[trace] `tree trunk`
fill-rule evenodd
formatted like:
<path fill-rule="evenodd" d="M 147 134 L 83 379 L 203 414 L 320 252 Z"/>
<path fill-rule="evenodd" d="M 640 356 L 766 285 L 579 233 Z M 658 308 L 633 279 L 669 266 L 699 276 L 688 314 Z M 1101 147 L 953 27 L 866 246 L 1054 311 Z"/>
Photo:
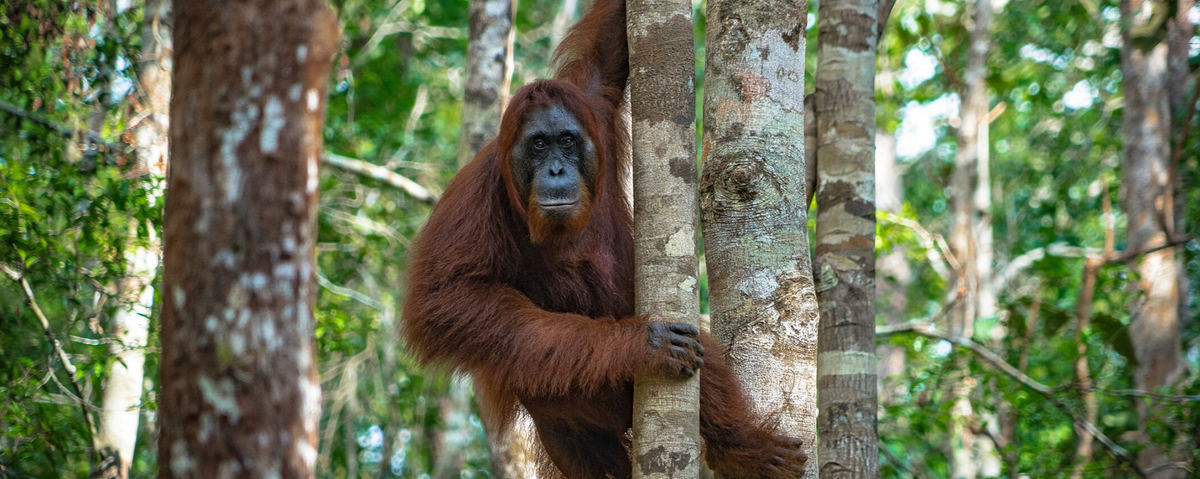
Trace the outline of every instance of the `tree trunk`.
<path fill-rule="evenodd" d="M 632 129 L 634 215 L 635 313 L 658 320 L 700 325 L 699 311 L 697 206 L 698 202 L 695 136 L 695 60 L 690 0 L 655 1 L 632 0 L 627 3 Z M 701 440 L 699 430 L 699 374 L 685 380 L 644 373 L 635 378 L 632 457 L 634 478 L 698 478 L 701 470 Z"/>
<path fill-rule="evenodd" d="M 1121 51 L 1124 94 L 1123 132 L 1125 136 L 1125 158 L 1122 187 L 1127 220 L 1128 249 L 1134 251 L 1160 245 L 1169 240 L 1169 229 L 1174 217 L 1170 211 L 1173 201 L 1170 174 L 1170 141 L 1171 125 L 1168 84 L 1168 45 L 1158 37 L 1153 12 L 1168 8 L 1163 1 L 1141 0 L 1121 0 L 1121 10 L 1125 27 L 1122 32 L 1125 44 Z M 1173 383 L 1182 373 L 1180 326 L 1178 314 L 1178 266 L 1174 249 L 1164 249 L 1142 256 L 1136 267 L 1139 274 L 1139 288 L 1143 295 L 1133 306 L 1129 331 L 1138 363 L 1134 371 L 1134 388 L 1148 391 Z M 1169 463 L 1172 459 L 1159 447 L 1149 446 L 1138 453 L 1139 466 L 1147 470 Z M 1138 399 L 1139 431 L 1145 441 L 1146 426 L 1154 412 L 1146 401 Z M 1184 477 L 1181 469 L 1166 468 L 1152 474 L 1153 478 Z"/>
<path fill-rule="evenodd" d="M 804 70 L 807 18 L 807 0 L 772 0 L 756 3 L 709 0 L 707 11 L 707 40 L 703 146 L 704 170 L 700 188 L 713 333 L 726 344 L 730 363 L 763 416 L 777 419 L 780 431 L 804 441 L 804 453 L 816 457 L 816 375 L 818 310 L 808 246 L 804 128 Z M 817 468 L 809 467 L 804 477 L 817 478 Z"/>
<path fill-rule="evenodd" d="M 818 454 L 820 471 L 826 475 L 849 478 L 873 478 L 879 476 L 875 342 L 875 189 L 874 166 L 875 103 L 874 90 L 878 0 L 828 0 L 819 4 L 818 65 L 816 75 L 817 145 L 807 145 L 817 150 L 817 238 L 815 267 L 820 314 L 818 348 Z"/>
<path fill-rule="evenodd" d="M 958 264 L 953 284 L 959 295 L 950 315 L 948 329 L 951 335 L 972 338 L 974 322 L 979 312 L 978 229 L 981 225 L 976 199 L 980 189 L 980 149 L 988 146 L 981 144 L 979 134 L 981 122 L 986 122 L 987 106 L 986 62 L 990 46 L 990 27 L 992 12 L 991 0 L 976 0 L 973 4 L 969 52 L 965 71 L 962 76 L 965 88 L 958 132 L 958 147 L 951 182 L 954 207 L 953 229 L 949 243 Z M 954 390 L 954 405 L 951 410 L 951 476 L 956 479 L 972 479 L 978 475 L 981 461 L 977 461 L 976 439 L 970 427 L 974 413 L 969 396 L 976 383 L 969 375 L 964 358 L 960 358 L 959 367 L 962 378 Z"/>
<path fill-rule="evenodd" d="M 907 320 L 905 313 L 907 306 L 907 289 L 913 278 L 913 273 L 907 261 L 905 249 L 899 245 L 893 245 L 893 249 L 878 258 L 876 273 L 876 298 L 878 303 L 886 306 L 882 312 L 888 325 L 900 324 Z M 901 174 L 895 152 L 895 136 L 877 129 L 875 143 L 875 165 L 876 199 L 878 210 L 899 214 L 903 205 L 903 187 Z M 904 371 L 906 347 L 882 344 L 876 347 L 877 359 L 877 382 L 879 389 L 878 403 L 888 405 L 894 396 L 900 393 L 888 378 Z"/>
<path fill-rule="evenodd" d="M 97 445 L 104 457 L 104 471 L 96 473 L 98 477 L 128 478 L 136 446 L 144 378 L 145 350 L 154 300 L 153 282 L 160 262 L 161 248 L 156 238 L 150 238 L 148 244 L 136 244 L 136 225 L 131 233 L 131 245 L 127 251 L 128 275 L 119 286 L 122 305 L 113 317 L 113 340 L 110 344 L 110 351 L 115 358 L 105 388 L 101 407 Z M 168 159 L 168 132 L 172 61 L 171 53 L 172 27 L 170 0 L 147 0 L 142 31 L 142 45 L 139 79 L 142 105 L 149 114 L 133 128 L 137 147 L 134 174 L 147 177 L 146 181 L 154 185 L 151 202 L 161 195 Z"/>
<path fill-rule="evenodd" d="M 314 362 L 315 220 L 326 91 L 338 34 L 334 16 L 320 0 L 279 0 L 248 3 L 183 2 L 176 10 L 176 58 L 170 134 L 172 162 L 164 223 L 164 260 L 159 458 L 159 477 L 313 477 L 316 458 L 321 391 Z"/>
<path fill-rule="evenodd" d="M 507 102 L 513 69 L 513 46 L 515 35 L 514 22 L 516 5 L 514 0 L 469 0 L 469 36 L 466 63 L 467 69 L 464 88 L 463 108 L 458 147 L 458 165 L 461 169 L 498 133 L 501 116 Z"/>
<path fill-rule="evenodd" d="M 1195 105 L 1189 103 L 1193 100 L 1188 95 L 1188 87 L 1197 88 L 1188 64 L 1190 44 L 1195 28 L 1189 17 L 1189 12 L 1195 5 L 1194 0 L 1178 0 L 1175 16 L 1168 24 L 1169 59 L 1168 63 L 1170 92 L 1169 97 L 1172 118 L 1189 125 L 1189 130 L 1195 128 L 1192 118 L 1195 114 Z M 1187 232 L 1186 212 L 1186 193 L 1183 189 L 1183 175 L 1180 170 L 1181 150 L 1186 147 L 1186 137 L 1178 140 L 1174 143 L 1171 166 L 1174 222 L 1173 231 L 1178 234 Z M 1191 315 L 1189 302 L 1192 292 L 1192 286 L 1185 267 L 1186 261 L 1183 248 L 1179 248 L 1177 259 L 1178 267 L 1177 284 L 1179 302 L 1177 316 L 1184 330 L 1191 319 Z M 1183 135 L 1181 128 L 1173 128 L 1177 135 Z"/>
<path fill-rule="evenodd" d="M 469 33 L 463 106 L 458 147 L 458 165 L 460 169 L 473 159 L 483 147 L 497 135 L 502 114 L 507 103 L 513 70 L 513 47 L 515 36 L 514 24 L 516 5 L 515 0 L 469 0 Z M 536 479 L 535 454 L 521 453 L 534 445 L 535 438 L 530 435 L 532 428 L 515 427 L 520 422 L 515 420 L 507 431 L 489 431 L 487 437 L 493 472 L 499 479 Z M 461 448 L 438 447 L 440 451 L 461 454 Z M 529 461 L 525 464 L 509 464 L 508 461 Z M 437 459 L 441 466 L 443 458 Z M 460 404 L 452 401 L 451 406 Z"/>

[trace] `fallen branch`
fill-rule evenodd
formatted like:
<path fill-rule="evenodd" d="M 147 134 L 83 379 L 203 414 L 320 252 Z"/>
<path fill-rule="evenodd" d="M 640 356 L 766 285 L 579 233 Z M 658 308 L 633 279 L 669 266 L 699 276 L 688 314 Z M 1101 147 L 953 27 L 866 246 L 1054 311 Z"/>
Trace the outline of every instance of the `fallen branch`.
<path fill-rule="evenodd" d="M 876 326 L 876 336 L 882 336 L 910 332 L 933 338 L 944 340 L 952 344 L 969 349 L 1028 388 L 1041 394 L 1063 411 L 1078 426 L 1094 436 L 1116 457 L 1126 463 L 1139 478 L 1146 478 L 1146 473 L 1137 464 L 1136 459 L 1125 449 L 1114 442 L 1092 423 L 1073 414 L 1068 405 L 1056 396 L 1051 388 L 1037 381 L 1013 367 L 996 354 L 985 347 L 969 339 L 944 333 L 927 324 L 912 322 L 904 324 L 889 326 Z"/>
<path fill-rule="evenodd" d="M 329 153 L 325 153 L 322 160 L 329 165 L 383 182 L 400 189 L 421 202 L 432 204 L 438 199 L 425 188 L 412 180 L 383 167 L 360 160 Z"/>

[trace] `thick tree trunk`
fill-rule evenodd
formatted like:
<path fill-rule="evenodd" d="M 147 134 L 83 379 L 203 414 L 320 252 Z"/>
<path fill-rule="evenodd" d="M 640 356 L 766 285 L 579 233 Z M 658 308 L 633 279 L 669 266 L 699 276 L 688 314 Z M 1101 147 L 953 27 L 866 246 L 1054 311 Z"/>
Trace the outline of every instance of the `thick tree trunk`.
<path fill-rule="evenodd" d="M 953 228 L 950 239 L 950 245 L 958 264 L 953 284 L 958 293 L 958 298 L 949 318 L 948 330 L 952 336 L 972 337 L 974 322 L 979 312 L 978 230 L 979 226 L 977 198 L 980 181 L 979 171 L 980 149 L 988 146 L 980 144 L 979 127 L 986 119 L 988 101 L 986 80 L 987 70 L 986 62 L 990 46 L 990 25 L 993 11 L 990 0 L 977 0 L 972 3 L 970 43 L 966 68 L 962 76 L 965 88 L 958 132 L 958 147 L 951 181 L 954 209 Z M 974 479 L 979 473 L 980 463 L 975 436 L 969 426 L 975 413 L 968 397 L 977 383 L 967 375 L 954 389 L 954 405 L 951 411 L 951 476 L 956 479 Z M 959 361 L 962 376 L 968 374 L 964 359 Z"/>
<path fill-rule="evenodd" d="M 1125 143 L 1122 190 L 1127 219 L 1128 250 L 1142 250 L 1169 241 L 1169 229 L 1174 219 L 1171 209 L 1173 203 L 1170 173 L 1170 145 L 1171 123 L 1168 78 L 1168 44 L 1155 36 L 1152 12 L 1167 8 L 1166 2 L 1147 0 L 1121 0 L 1124 46 L 1121 51 L 1123 82 L 1125 97 L 1123 124 Z M 1178 285 L 1179 267 L 1174 249 L 1164 249 L 1141 257 L 1136 267 L 1139 274 L 1139 288 L 1144 296 L 1137 301 L 1131 314 L 1130 334 L 1138 364 L 1133 372 L 1136 389 L 1149 391 L 1161 386 L 1173 384 L 1183 371 L 1184 365 L 1181 360 Z M 1170 462 L 1168 454 L 1159 447 L 1147 447 L 1138 453 L 1139 466 L 1148 470 Z M 1146 401 L 1138 400 L 1139 432 L 1145 433 L 1147 424 L 1154 412 Z M 1156 478 L 1183 477 L 1186 473 L 1179 469 L 1165 468 L 1150 476 Z"/>
<path fill-rule="evenodd" d="M 818 455 L 821 474 L 849 478 L 878 478 L 877 396 L 875 346 L 875 187 L 874 168 L 875 94 L 874 90 L 878 0 L 821 1 L 818 16 L 822 20 L 818 36 L 818 66 L 816 72 L 817 145 L 806 145 L 818 151 L 816 277 L 820 312 L 818 350 Z"/>
<path fill-rule="evenodd" d="M 159 477 L 313 477 L 316 455 L 321 391 L 314 362 L 314 253 L 319 159 L 322 151 L 322 120 L 329 74 L 338 34 L 334 16 L 320 0 L 278 0 L 248 3 L 185 2 L 176 7 L 174 95 L 171 104 L 171 168 L 164 226 L 164 264 L 159 456 Z"/>
<path fill-rule="evenodd" d="M 101 407 L 97 445 L 105 459 L 105 470 L 97 476 L 127 478 L 136 446 L 144 378 L 145 350 L 154 300 L 153 281 L 160 263 L 161 249 L 156 238 L 151 238 L 148 244 L 132 244 L 127 251 L 128 275 L 119 285 L 122 305 L 113 318 L 113 340 L 109 349 L 115 358 L 105 388 Z M 139 81 L 142 105 L 149 114 L 134 127 L 137 159 L 134 174 L 147 176 L 146 181 L 157 186 L 151 189 L 153 197 L 161 196 L 168 158 L 168 133 L 172 62 L 171 51 L 172 30 L 171 5 L 170 0 L 147 0 L 142 31 L 142 47 L 139 71 Z M 131 234 L 131 241 L 136 240 L 136 228 Z"/>
<path fill-rule="evenodd" d="M 807 0 L 772 0 L 756 3 L 710 0 L 707 6 L 707 42 L 703 146 L 704 170 L 701 182 L 701 201 L 713 331 L 727 346 L 730 363 L 763 416 L 777 418 L 781 431 L 804 440 L 804 453 L 816 457 L 816 376 L 818 311 L 808 245 L 804 129 L 804 64 Z M 808 467 L 805 477 L 817 478 L 817 468 Z"/>
<path fill-rule="evenodd" d="M 628 32 L 630 59 L 630 100 L 632 123 L 635 265 L 635 312 L 659 320 L 699 325 L 699 307 L 697 221 L 697 175 L 695 155 L 695 63 L 690 0 L 655 1 L 633 0 L 628 2 Z M 698 478 L 701 471 L 699 423 L 699 375 L 685 380 L 642 374 L 635 379 L 632 459 L 634 478 Z"/>
<path fill-rule="evenodd" d="M 469 36 L 466 63 L 467 69 L 464 85 L 464 97 L 458 148 L 458 168 L 467 164 L 498 133 L 501 116 L 507 102 L 513 69 L 513 46 L 515 35 L 514 21 L 516 6 L 515 0 L 469 0 Z"/>

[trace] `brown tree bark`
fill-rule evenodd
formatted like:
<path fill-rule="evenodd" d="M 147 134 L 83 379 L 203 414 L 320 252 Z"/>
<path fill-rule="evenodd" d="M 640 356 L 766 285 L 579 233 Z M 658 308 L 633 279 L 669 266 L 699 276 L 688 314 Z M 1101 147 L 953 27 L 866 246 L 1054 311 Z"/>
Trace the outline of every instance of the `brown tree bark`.
<path fill-rule="evenodd" d="M 161 256 L 161 246 L 155 237 L 144 243 L 137 242 L 136 224 L 127 250 L 128 276 L 119 284 L 121 307 L 113 317 L 113 340 L 109 348 L 115 359 L 105 385 L 101 406 L 97 444 L 104 459 L 101 463 L 105 471 L 95 471 L 94 476 L 124 478 L 129 476 L 137 439 L 144 379 L 145 354 L 155 293 L 152 283 L 157 272 Z M 171 44 L 172 34 L 171 2 L 167 0 L 148 0 L 145 4 L 142 32 L 142 49 L 138 75 L 141 106 L 147 114 L 134 128 L 137 158 L 132 172 L 141 180 L 153 184 L 151 201 L 161 194 L 168 161 L 168 133 L 172 62 Z"/>
<path fill-rule="evenodd" d="M 878 0 L 828 0 L 820 3 L 816 81 L 817 144 L 808 146 L 817 150 L 817 236 L 815 272 L 820 313 L 818 348 L 818 453 L 820 474 L 848 478 L 875 478 L 879 473 L 875 339 L 875 179 L 874 174 L 875 94 L 874 90 Z"/>
<path fill-rule="evenodd" d="M 263 477 L 298 478 L 314 476 L 321 391 L 314 362 L 315 220 L 326 90 L 338 34 L 334 16 L 321 0 L 279 0 L 256 2 L 185 2 L 177 5 L 174 42 L 176 56 L 170 132 L 172 162 L 164 224 L 164 264 L 159 456 L 159 476 L 164 478 Z"/>
<path fill-rule="evenodd" d="M 458 147 L 458 165 L 461 169 L 498 133 L 501 116 L 507 102 L 513 69 L 513 46 L 515 35 L 514 23 L 516 7 L 515 0 L 470 0 L 468 9 L 469 15 L 469 33 L 463 106 Z"/>
<path fill-rule="evenodd" d="M 1121 51 L 1124 96 L 1123 131 L 1125 138 L 1125 161 L 1123 167 L 1122 196 L 1127 219 L 1128 251 L 1138 251 L 1168 242 L 1174 221 L 1171 174 L 1171 128 L 1168 45 L 1158 34 L 1162 15 L 1167 14 L 1168 4 L 1162 0 L 1121 0 L 1124 46 Z M 1143 295 L 1134 305 L 1129 331 L 1137 362 L 1134 372 L 1135 389 L 1147 391 L 1174 383 L 1185 369 L 1181 357 L 1178 286 L 1179 267 L 1174 249 L 1164 249 L 1143 255 L 1137 262 L 1138 286 Z M 1139 465 L 1147 471 L 1171 462 L 1168 451 L 1150 445 L 1138 453 Z M 1154 412 L 1144 399 L 1138 398 L 1139 430 L 1145 440 L 1146 426 Z M 1183 477 L 1186 473 L 1179 469 L 1165 468 L 1150 475 L 1154 478 Z"/>
<path fill-rule="evenodd" d="M 632 124 L 635 272 L 635 312 L 658 320 L 699 325 L 697 174 L 695 155 L 695 60 L 690 0 L 651 1 L 633 0 L 628 2 L 628 34 L 630 58 L 630 105 Z M 699 376 L 703 371 L 687 380 L 644 374 L 635 378 L 632 458 L 634 478 L 698 478 L 701 470 L 701 439 L 699 431 Z"/>
<path fill-rule="evenodd" d="M 728 360 L 762 415 L 777 419 L 781 433 L 804 440 L 804 451 L 811 459 L 816 457 L 816 386 L 818 310 L 809 252 L 804 120 L 804 70 L 808 7 L 806 0 L 773 0 L 758 2 L 711 0 L 707 3 L 706 76 L 704 105 L 703 172 L 700 188 L 713 333 L 726 344 Z M 805 477 L 817 478 L 818 468 L 808 467 Z"/>

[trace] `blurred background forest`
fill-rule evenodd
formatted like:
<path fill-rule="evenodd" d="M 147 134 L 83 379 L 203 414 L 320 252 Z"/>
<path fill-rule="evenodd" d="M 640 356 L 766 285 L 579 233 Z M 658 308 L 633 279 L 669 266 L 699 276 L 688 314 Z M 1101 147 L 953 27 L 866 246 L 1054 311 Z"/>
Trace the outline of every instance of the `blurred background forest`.
<path fill-rule="evenodd" d="M 995 309 L 979 311 L 971 338 L 1048 391 L 1058 404 L 978 355 L 929 336 L 902 333 L 879 336 L 881 476 L 948 478 L 953 444 L 961 439 L 952 419 L 956 393 L 969 395 L 971 458 L 981 465 L 979 476 L 1034 477 L 1125 477 L 1119 460 L 1099 445 L 1082 463 L 1076 457 L 1079 434 L 1067 413 L 1090 417 L 1107 437 L 1135 453 L 1147 444 L 1169 449 L 1181 468 L 1195 476 L 1200 445 L 1200 245 L 1195 240 L 1178 247 L 1184 296 L 1179 305 L 1184 373 L 1171 388 L 1137 391 L 1130 312 L 1139 298 L 1136 270 L 1119 261 L 1097 263 L 1089 321 L 1078 322 L 1087 260 L 1125 246 L 1126 215 L 1121 211 L 1123 150 L 1120 12 L 1117 0 L 996 0 L 985 76 L 993 118 L 988 139 L 990 237 L 994 238 Z M 145 6 L 137 1 L 4 0 L 0 13 L 0 269 L 0 477 L 88 477 L 93 467 L 93 419 L 116 360 L 112 320 L 122 306 L 121 282 L 135 269 L 130 254 L 160 238 L 163 177 L 133 166 L 134 130 L 147 117 L 140 81 Z M 430 211 L 430 204 L 409 189 L 327 162 L 321 172 L 318 251 L 317 352 L 323 396 L 318 477 L 491 477 L 487 443 L 465 381 L 415 368 L 394 328 L 404 289 L 406 248 Z M 877 80 L 878 325 L 937 319 L 955 300 L 945 242 L 953 224 L 951 181 L 971 19 L 962 0 L 898 0 L 879 44 Z M 436 196 L 455 172 L 463 100 L 468 17 L 466 0 L 330 0 L 344 33 L 335 61 L 324 133 L 327 151 L 346 161 L 364 161 L 410 178 Z M 587 0 L 521 0 L 516 8 L 513 88 L 549 75 L 549 56 Z M 157 298 L 150 314 L 132 477 L 152 477 L 156 470 Z M 1176 142 L 1183 225 L 1200 225 L 1200 134 Z M 698 94 L 703 95 L 705 4 L 695 0 Z M 819 21 L 816 1 L 809 3 L 807 82 L 812 91 Z M 1190 73 L 1200 64 L 1200 40 L 1192 29 L 1186 66 Z M 1139 427 L 1139 401 L 1147 405 L 1150 420 Z M 1190 26 L 1200 21 L 1200 6 L 1185 13 Z M 1195 114 L 1195 97 L 1179 118 Z M 1082 381 L 1077 359 L 1090 371 Z"/>

